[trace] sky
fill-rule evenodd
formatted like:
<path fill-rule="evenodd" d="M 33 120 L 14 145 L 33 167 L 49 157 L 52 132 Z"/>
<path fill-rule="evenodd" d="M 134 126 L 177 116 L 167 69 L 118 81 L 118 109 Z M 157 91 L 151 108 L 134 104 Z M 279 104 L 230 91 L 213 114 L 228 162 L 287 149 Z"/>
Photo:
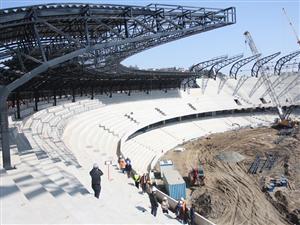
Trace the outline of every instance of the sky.
<path fill-rule="evenodd" d="M 125 0 L 121 1 L 117 0 L 104 1 L 88 0 L 0 0 L 0 8 L 6 8 L 37 4 L 67 2 L 95 3 L 100 4 L 116 4 L 139 5 L 144 6 L 151 3 L 169 4 L 215 8 L 225 8 L 233 6 L 236 7 L 237 17 L 237 24 L 224 27 L 168 43 L 137 54 L 126 59 L 122 63 L 127 66 L 131 65 L 146 69 L 151 68 L 179 67 L 188 68 L 192 65 L 220 55 L 235 55 L 243 52 L 245 57 L 251 55 L 251 51 L 246 43 L 243 34 L 246 30 L 250 32 L 259 51 L 265 56 L 280 51 L 282 56 L 294 51 L 299 50 L 299 46 L 293 33 L 288 21 L 282 11 L 283 6 L 288 14 L 299 37 L 300 23 L 300 0 L 242 0 L 238 1 L 234 0 L 229 1 L 223 0 L 214 1 L 212 0 L 190 0 L 180 1 L 164 0 L 160 1 L 136 0 Z"/>

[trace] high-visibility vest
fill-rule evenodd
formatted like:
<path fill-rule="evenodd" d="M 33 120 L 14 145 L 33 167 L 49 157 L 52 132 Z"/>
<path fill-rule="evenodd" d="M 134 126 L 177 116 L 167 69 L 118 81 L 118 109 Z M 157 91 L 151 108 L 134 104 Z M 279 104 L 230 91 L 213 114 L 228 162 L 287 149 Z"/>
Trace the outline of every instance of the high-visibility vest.
<path fill-rule="evenodd" d="M 138 174 L 136 174 L 133 176 L 134 180 L 135 181 L 139 181 L 140 177 Z"/>

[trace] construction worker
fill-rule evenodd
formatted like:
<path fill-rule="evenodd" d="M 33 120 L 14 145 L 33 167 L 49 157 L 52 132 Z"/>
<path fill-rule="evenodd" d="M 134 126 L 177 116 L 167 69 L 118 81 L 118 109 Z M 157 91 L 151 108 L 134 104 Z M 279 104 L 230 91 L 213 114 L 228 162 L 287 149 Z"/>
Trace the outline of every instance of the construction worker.
<path fill-rule="evenodd" d="M 158 205 L 158 201 L 156 195 L 156 190 L 157 190 L 155 186 L 154 185 L 151 189 L 151 193 L 149 194 L 149 198 L 151 206 L 151 214 L 156 217 Z"/>
<path fill-rule="evenodd" d="M 125 170 L 127 173 L 128 178 L 130 178 L 132 170 L 131 160 L 128 158 L 126 158 L 125 163 L 126 163 L 125 166 Z"/>
<path fill-rule="evenodd" d="M 143 191 L 144 194 L 146 191 L 147 179 L 147 175 L 145 172 L 140 179 L 140 184 Z"/>
<path fill-rule="evenodd" d="M 168 214 L 168 211 L 169 205 L 167 197 L 165 195 L 165 198 L 164 196 L 161 204 L 162 212 Z"/>
<path fill-rule="evenodd" d="M 118 161 L 119 163 L 119 168 L 121 169 L 124 174 L 125 172 L 126 163 L 125 160 L 121 155 Z"/>
<path fill-rule="evenodd" d="M 182 204 L 179 212 L 179 217 L 180 221 L 184 224 L 186 224 L 188 220 L 188 215 L 186 202 L 184 198 L 182 197 L 181 196 L 181 200 Z"/>
<path fill-rule="evenodd" d="M 139 190 L 139 185 L 141 177 L 140 178 L 140 174 L 139 176 L 136 172 L 136 174 L 134 174 L 133 179 L 135 181 L 135 185 Z"/>
<path fill-rule="evenodd" d="M 175 211 L 176 217 L 180 222 L 181 220 L 181 216 L 180 215 L 182 214 L 180 214 L 182 210 L 182 204 L 183 204 L 181 200 L 180 199 L 177 203 L 176 208 L 175 206 Z"/>
<path fill-rule="evenodd" d="M 101 177 L 103 174 L 103 173 L 99 168 L 97 163 L 94 163 L 93 168 L 90 172 L 90 175 L 92 179 L 92 188 L 94 191 L 94 195 L 96 198 L 100 198 L 99 197 L 101 190 Z"/>
<path fill-rule="evenodd" d="M 192 204 L 190 209 L 189 212 L 190 225 L 194 225 L 195 223 L 195 206 L 196 205 Z"/>
<path fill-rule="evenodd" d="M 150 179 L 148 179 L 146 183 L 146 193 L 149 195 L 152 191 L 152 187 Z"/>
<path fill-rule="evenodd" d="M 194 168 L 193 169 L 193 184 L 195 185 L 197 183 L 198 177 L 198 170 Z"/>

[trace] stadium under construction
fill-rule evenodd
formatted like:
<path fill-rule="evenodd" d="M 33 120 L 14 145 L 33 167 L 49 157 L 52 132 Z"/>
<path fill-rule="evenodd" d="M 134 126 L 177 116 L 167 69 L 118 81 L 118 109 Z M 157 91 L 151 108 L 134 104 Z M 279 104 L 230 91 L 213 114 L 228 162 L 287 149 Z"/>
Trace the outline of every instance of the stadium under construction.
<path fill-rule="evenodd" d="M 174 197 L 165 184 L 167 179 L 160 170 L 160 161 L 171 159 L 185 183 L 184 196 L 189 208 L 193 204 L 196 210 L 194 222 L 199 225 L 228 224 L 299 224 L 300 218 L 300 179 L 299 174 L 300 140 L 299 127 L 300 109 L 300 50 L 282 55 L 279 51 L 265 56 L 258 51 L 249 31 L 244 33 L 252 53 L 251 57 L 240 54 L 232 56 L 224 55 L 198 62 L 185 71 L 144 70 L 127 67 L 121 64 L 124 59 L 151 48 L 186 37 L 236 24 L 236 8 L 232 7 L 222 9 L 155 4 L 144 6 L 68 3 L 63 4 L 44 4 L 0 10 L 0 102 L 2 167 L 1 172 L 1 224 L 52 224 L 86 223 L 101 224 L 176 224 L 181 222 L 175 209 L 180 198 Z M 150 185 L 157 184 L 156 196 L 159 202 L 166 196 L 171 213 L 167 216 L 159 212 L 155 218 L 150 213 L 148 194 L 137 191 L 131 178 L 135 175 L 147 174 Z M 100 199 L 93 198 L 89 172 L 95 161 L 104 173 Z M 201 164 L 203 182 L 195 187 L 188 180 L 189 166 Z M 127 179 L 119 168 L 117 160 L 121 157 L 130 159 L 133 170 Z M 242 69 L 247 66 L 251 68 L 246 74 Z M 221 72 L 226 67 L 230 73 Z"/>

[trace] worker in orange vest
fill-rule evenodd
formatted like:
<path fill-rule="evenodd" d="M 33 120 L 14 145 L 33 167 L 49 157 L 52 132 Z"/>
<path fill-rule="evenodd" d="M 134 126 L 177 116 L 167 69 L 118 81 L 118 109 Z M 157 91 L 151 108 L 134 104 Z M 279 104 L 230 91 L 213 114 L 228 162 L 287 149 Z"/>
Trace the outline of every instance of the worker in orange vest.
<path fill-rule="evenodd" d="M 182 197 L 181 199 L 182 205 L 181 209 L 179 215 L 180 213 L 180 218 L 185 225 L 188 221 L 188 218 L 187 207 L 185 199 Z"/>

